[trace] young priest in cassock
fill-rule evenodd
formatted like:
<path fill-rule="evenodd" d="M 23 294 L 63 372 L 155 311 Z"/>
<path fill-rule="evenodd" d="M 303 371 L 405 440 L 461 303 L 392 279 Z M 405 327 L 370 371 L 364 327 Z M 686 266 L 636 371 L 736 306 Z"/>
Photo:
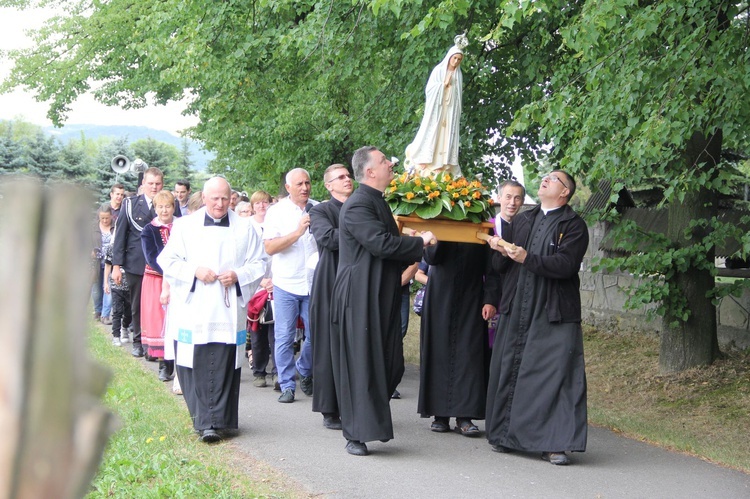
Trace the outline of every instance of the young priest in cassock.
<path fill-rule="evenodd" d="M 389 401 L 404 372 L 404 365 L 401 326 L 401 276 L 403 264 L 421 260 L 423 247 L 435 239 L 429 230 L 418 237 L 401 236 L 383 193 L 393 178 L 393 164 L 375 147 L 367 146 L 357 150 L 352 159 L 354 175 L 360 185 L 343 205 L 339 220 L 339 264 L 331 301 L 331 338 L 336 389 L 347 452 L 360 456 L 369 454 L 365 442 L 379 440 L 384 442 L 394 438 Z"/>
<path fill-rule="evenodd" d="M 215 177 L 206 182 L 203 191 L 203 200 L 205 207 L 186 217 L 173 227 L 171 237 L 157 260 L 171 286 L 170 306 L 180 310 L 170 310 L 170 329 L 177 332 L 175 347 L 175 359 L 182 390 L 196 430 L 200 433 L 201 440 L 208 443 L 220 441 L 222 437 L 217 430 L 237 429 L 240 376 L 246 338 L 246 305 L 266 272 L 266 263 L 261 241 L 248 219 L 240 217 L 229 209 L 231 189 L 226 179 Z"/>

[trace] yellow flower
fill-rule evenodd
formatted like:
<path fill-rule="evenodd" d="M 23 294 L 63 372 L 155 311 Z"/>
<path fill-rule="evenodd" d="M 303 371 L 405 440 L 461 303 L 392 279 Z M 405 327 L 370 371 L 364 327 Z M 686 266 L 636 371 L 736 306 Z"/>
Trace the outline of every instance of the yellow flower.
<path fill-rule="evenodd" d="M 413 199 L 415 197 L 414 193 L 410 192 L 409 191 L 406 195 L 406 199 L 409 200 Z"/>
<path fill-rule="evenodd" d="M 472 196 L 475 199 L 479 199 L 481 196 L 481 192 L 479 191 L 475 191 Z"/>
<path fill-rule="evenodd" d="M 443 182 L 450 182 L 452 179 L 450 174 L 447 173 L 443 175 Z"/>
<path fill-rule="evenodd" d="M 159 439 L 160 442 L 163 442 L 166 438 L 166 436 L 161 436 Z"/>
<path fill-rule="evenodd" d="M 431 188 L 432 187 L 428 184 L 425 184 L 424 187 L 424 191 L 426 192 L 430 192 Z"/>
<path fill-rule="evenodd" d="M 392 193 L 397 191 L 397 187 L 395 186 L 394 186 L 390 188 L 389 192 L 391 192 Z"/>
<path fill-rule="evenodd" d="M 414 180 L 415 186 L 421 186 L 421 179 L 418 177 L 417 176 Z"/>
<path fill-rule="evenodd" d="M 471 207 L 471 201 L 465 201 L 464 204 L 466 208 Z"/>
<path fill-rule="evenodd" d="M 469 195 L 469 190 L 467 188 L 463 188 L 460 192 L 460 193 L 462 196 L 466 196 Z"/>
<path fill-rule="evenodd" d="M 154 439 L 150 437 L 146 440 L 146 443 L 150 443 L 153 442 Z"/>
<path fill-rule="evenodd" d="M 460 194 L 457 192 L 454 192 L 452 196 L 455 200 L 456 199 L 460 197 Z"/>

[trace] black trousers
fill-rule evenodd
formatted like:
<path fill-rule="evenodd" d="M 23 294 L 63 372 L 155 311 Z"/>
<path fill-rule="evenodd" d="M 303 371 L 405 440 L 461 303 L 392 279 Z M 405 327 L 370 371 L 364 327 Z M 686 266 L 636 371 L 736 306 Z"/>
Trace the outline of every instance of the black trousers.
<path fill-rule="evenodd" d="M 111 288 L 112 302 L 112 333 L 114 337 L 121 337 L 121 329 L 127 329 L 130 325 L 132 321 L 132 314 L 130 304 L 129 291 L 115 289 Z"/>
<path fill-rule="evenodd" d="M 141 346 L 141 312 L 140 308 L 142 281 L 143 276 L 126 272 L 125 273 L 128 280 L 132 318 L 133 332 L 133 346 Z"/>
<path fill-rule="evenodd" d="M 253 359 L 252 368 L 254 376 L 263 376 L 276 373 L 276 367 L 272 357 L 271 352 L 275 352 L 275 345 L 274 324 L 260 324 L 257 331 L 248 330 Z M 271 366 L 269 370 L 269 362 Z"/>

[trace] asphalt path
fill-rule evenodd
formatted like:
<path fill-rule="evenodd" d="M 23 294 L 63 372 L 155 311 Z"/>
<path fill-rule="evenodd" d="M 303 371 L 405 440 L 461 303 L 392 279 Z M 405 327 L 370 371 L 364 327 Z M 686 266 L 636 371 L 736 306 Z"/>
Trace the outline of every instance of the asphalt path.
<path fill-rule="evenodd" d="M 431 419 L 421 418 L 416 411 L 419 381 L 418 367 L 408 365 L 399 389 L 403 398 L 391 401 L 395 438 L 388 443 L 368 442 L 369 457 L 350 456 L 345 450 L 346 441 L 341 432 L 324 428 L 321 415 L 311 411 L 312 399 L 297 389 L 295 403 L 283 404 L 276 401 L 279 395 L 272 387 L 260 388 L 252 386 L 252 371 L 245 366 L 242 370 L 239 413 L 239 433 L 230 440 L 242 453 L 273 468 L 311 497 L 336 498 L 533 498 L 542 497 L 569 498 L 750 498 L 750 475 L 710 463 L 700 459 L 623 437 L 609 430 L 589 426 L 587 452 L 571 454 L 572 465 L 554 466 L 542 460 L 539 453 L 500 454 L 492 451 L 484 436 L 483 421 L 474 421 L 483 433 L 477 437 L 465 437 L 456 432 L 436 433 L 429 430 Z M 157 362 L 143 362 L 156 373 Z M 750 445 L 749 439 L 737 445 Z"/>
<path fill-rule="evenodd" d="M 311 496 L 322 497 L 425 498 L 494 497 L 623 498 L 645 497 L 674 498 L 750 498 L 750 475 L 709 463 L 697 458 L 669 451 L 644 443 L 625 438 L 605 429 L 590 426 L 587 452 L 573 454 L 571 466 L 554 466 L 540 459 L 540 455 L 523 453 L 501 454 L 492 451 L 484 436 L 469 438 L 454 432 L 440 434 L 429 431 L 430 419 L 420 418 L 416 411 L 419 377 L 417 367 L 408 366 L 400 389 L 403 399 L 391 401 L 395 439 L 387 443 L 369 442 L 370 455 L 365 457 L 350 456 L 345 450 L 345 440 L 340 432 L 323 428 L 321 415 L 311 411 L 311 400 L 298 389 L 296 402 L 289 404 L 277 403 L 278 394 L 271 387 L 257 388 L 252 385 L 252 372 L 243 367 L 240 405 L 239 434 L 231 440 L 244 453 L 271 466 L 297 484 Z M 482 421 L 476 424 L 483 430 Z"/>

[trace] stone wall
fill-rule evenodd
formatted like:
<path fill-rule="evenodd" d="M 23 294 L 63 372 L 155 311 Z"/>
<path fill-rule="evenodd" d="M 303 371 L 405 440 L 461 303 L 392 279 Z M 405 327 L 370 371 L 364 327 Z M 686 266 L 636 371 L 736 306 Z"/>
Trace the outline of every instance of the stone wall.
<path fill-rule="evenodd" d="M 623 289 L 636 283 L 640 279 L 630 274 L 619 272 L 612 273 L 592 272 L 592 258 L 604 256 L 597 248 L 605 233 L 605 224 L 600 222 L 589 228 L 590 244 L 582 265 L 581 286 L 582 310 L 584 321 L 604 330 L 610 329 L 622 333 L 637 331 L 644 331 L 656 334 L 660 332 L 662 325 L 659 317 L 649 321 L 647 317 L 647 307 L 636 310 L 627 310 L 623 307 L 627 297 Z M 721 349 L 750 349 L 750 291 L 746 291 L 740 298 L 729 296 L 722 299 L 717 310 L 718 333 Z"/>

